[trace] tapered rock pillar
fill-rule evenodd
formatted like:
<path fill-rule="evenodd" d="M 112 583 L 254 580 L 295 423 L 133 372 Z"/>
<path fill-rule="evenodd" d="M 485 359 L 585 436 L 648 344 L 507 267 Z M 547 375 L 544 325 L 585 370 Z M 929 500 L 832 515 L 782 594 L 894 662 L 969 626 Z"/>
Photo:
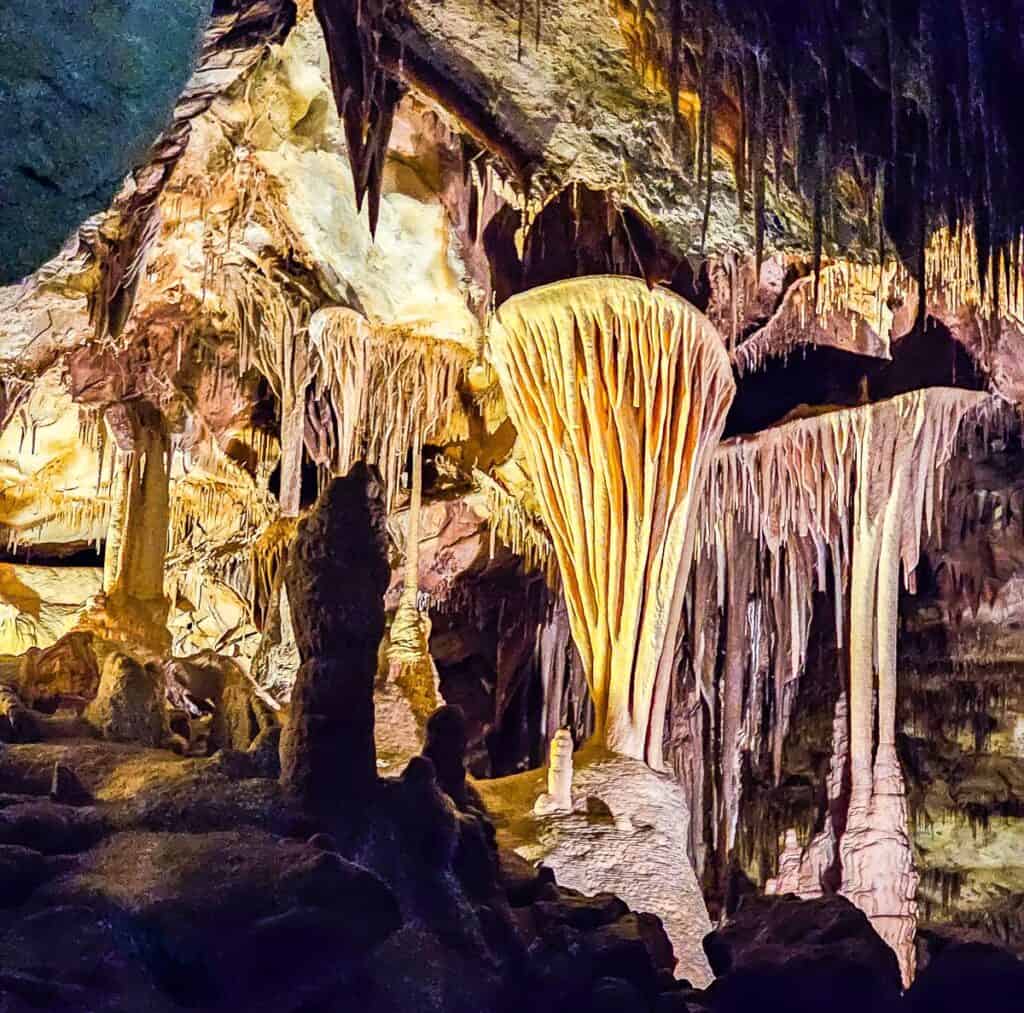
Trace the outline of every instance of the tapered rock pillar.
<path fill-rule="evenodd" d="M 562 577 L 574 639 L 581 655 L 595 705 L 597 738 L 609 747 L 660 768 L 666 698 L 674 659 L 684 591 L 692 555 L 695 516 L 712 453 L 717 445 L 735 389 L 729 364 L 720 336 L 700 312 L 677 296 L 625 277 L 590 277 L 551 284 L 510 299 L 497 312 L 490 334 L 492 356 L 512 419 L 524 443 L 543 517 L 551 534 Z"/>
<path fill-rule="evenodd" d="M 377 782 L 373 693 L 379 642 L 384 630 L 384 596 L 389 576 L 385 522 L 380 477 L 359 462 L 345 478 L 334 479 L 323 491 L 314 510 L 300 522 L 290 555 L 285 578 L 292 614 L 295 638 L 302 661 L 292 695 L 291 712 L 281 740 L 281 783 L 287 793 L 324 818 L 346 813 L 353 822 L 371 796 Z"/>
<path fill-rule="evenodd" d="M 169 472 L 169 438 L 163 418 L 155 408 L 142 402 L 112 405 L 106 412 L 106 423 L 115 445 L 111 514 L 106 541 L 102 604 L 82 617 L 82 625 L 103 630 L 106 635 L 158 649 L 170 645 L 166 622 L 168 604 L 164 594 L 164 572 L 170 513 Z"/>
<path fill-rule="evenodd" d="M 841 892 L 868 914 L 875 929 L 897 953 L 905 986 L 912 982 L 915 970 L 916 892 L 918 883 L 908 831 L 908 813 L 903 778 L 895 748 L 899 579 L 905 515 L 908 511 L 912 470 L 927 418 L 927 396 L 922 393 L 862 415 L 864 429 L 857 442 L 857 464 L 854 503 L 850 630 L 850 737 L 851 795 L 846 828 L 839 847 L 843 875 Z M 875 738 L 876 674 L 877 678 L 877 750 L 873 749 Z"/>

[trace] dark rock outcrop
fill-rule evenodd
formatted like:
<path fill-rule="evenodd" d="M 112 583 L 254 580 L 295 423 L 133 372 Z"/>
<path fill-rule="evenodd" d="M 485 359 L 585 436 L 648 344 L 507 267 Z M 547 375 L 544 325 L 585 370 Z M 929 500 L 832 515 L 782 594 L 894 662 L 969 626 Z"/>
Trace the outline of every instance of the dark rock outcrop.
<path fill-rule="evenodd" d="M 435 711 L 428 720 L 426 726 L 426 739 L 423 749 L 423 755 L 431 760 L 434 766 L 439 786 L 452 800 L 459 809 L 465 808 L 469 800 L 466 781 L 465 757 L 467 744 L 467 730 L 465 716 L 460 707 L 446 705 Z"/>
<path fill-rule="evenodd" d="M 744 898 L 728 923 L 705 938 L 704 947 L 717 979 L 706 992 L 716 1013 L 746 1013 L 755 1009 L 763 1013 L 809 1013 L 820 1010 L 826 1000 L 832 1013 L 855 1013 L 884 1009 L 901 994 L 901 977 L 895 954 L 878 936 L 863 913 L 844 898 L 836 895 L 805 901 L 793 896 Z"/>
<path fill-rule="evenodd" d="M 333 480 L 323 492 L 314 511 L 300 523 L 290 556 L 286 578 L 296 640 L 303 661 L 293 691 L 290 720 L 281 738 L 282 782 L 288 792 L 315 811 L 335 814 L 351 803 L 365 802 L 377 784 L 373 692 L 378 646 L 384 630 L 383 596 L 389 576 L 381 481 L 364 465 L 358 463 L 346 477 Z"/>
<path fill-rule="evenodd" d="M 987 1013 L 1008 1013 L 1019 1010 L 1024 996 L 1024 963 L 1008 952 L 982 942 L 949 946 L 931 958 L 928 966 L 921 971 L 900 1005 L 900 1013 L 956 1013 L 968 1009 L 981 1008 Z"/>

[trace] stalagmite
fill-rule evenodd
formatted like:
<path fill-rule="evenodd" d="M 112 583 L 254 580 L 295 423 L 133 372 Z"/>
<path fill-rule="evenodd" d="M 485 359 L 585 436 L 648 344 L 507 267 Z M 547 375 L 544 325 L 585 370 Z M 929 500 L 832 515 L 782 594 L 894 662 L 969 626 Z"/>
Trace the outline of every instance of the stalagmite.
<path fill-rule="evenodd" d="M 547 778 L 547 792 L 539 797 L 534 806 L 534 812 L 539 815 L 572 812 L 573 743 L 571 734 L 568 729 L 563 728 L 556 733 L 551 742 Z"/>
<path fill-rule="evenodd" d="M 527 456 L 564 585 L 574 639 L 580 651 L 595 704 L 597 737 L 612 749 L 661 767 L 665 708 L 693 542 L 696 504 L 735 389 L 725 351 L 711 324 L 689 304 L 666 291 L 648 289 L 640 280 L 593 276 L 545 286 L 508 300 L 498 311 L 491 329 L 491 351 L 512 419 L 527 448 Z"/>

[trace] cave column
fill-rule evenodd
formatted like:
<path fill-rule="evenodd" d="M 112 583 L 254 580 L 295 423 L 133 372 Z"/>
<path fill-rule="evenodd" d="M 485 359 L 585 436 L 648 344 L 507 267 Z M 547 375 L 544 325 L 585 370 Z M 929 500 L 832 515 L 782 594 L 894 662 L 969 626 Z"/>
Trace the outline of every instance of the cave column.
<path fill-rule="evenodd" d="M 104 590 L 108 598 L 142 602 L 162 601 L 165 562 L 170 512 L 169 471 L 169 438 L 164 421 L 156 410 L 147 405 L 122 405 L 107 409 L 107 423 L 116 445 L 112 494 L 113 499 L 104 566 Z"/>
<path fill-rule="evenodd" d="M 899 580 L 905 517 L 909 500 L 913 459 L 925 421 L 926 400 L 922 395 L 871 409 L 864 414 L 864 429 L 858 434 L 850 627 L 850 748 L 852 789 L 846 829 L 839 843 L 843 878 L 841 891 L 867 914 L 877 932 L 896 952 L 905 985 L 912 981 L 915 967 L 916 898 L 917 878 L 909 836 L 905 788 L 895 746 L 896 723 Z M 877 678 L 877 751 L 873 751 L 875 674 Z"/>
<path fill-rule="evenodd" d="M 280 477 L 280 492 L 279 499 L 281 512 L 284 517 L 298 517 L 301 507 L 302 467 L 305 430 L 306 393 L 309 382 L 309 362 L 308 345 L 305 335 L 292 336 L 285 349 L 281 380 Z"/>
<path fill-rule="evenodd" d="M 850 622 L 849 651 L 850 685 L 849 705 L 850 717 L 851 809 L 866 811 L 870 804 L 872 789 L 872 750 L 874 731 L 874 697 L 876 600 L 882 519 L 872 494 L 879 486 L 872 471 L 879 466 L 874 451 L 876 439 L 874 413 L 868 409 L 859 419 L 863 427 L 856 439 L 856 486 L 854 498 L 853 536 L 850 587 Z"/>

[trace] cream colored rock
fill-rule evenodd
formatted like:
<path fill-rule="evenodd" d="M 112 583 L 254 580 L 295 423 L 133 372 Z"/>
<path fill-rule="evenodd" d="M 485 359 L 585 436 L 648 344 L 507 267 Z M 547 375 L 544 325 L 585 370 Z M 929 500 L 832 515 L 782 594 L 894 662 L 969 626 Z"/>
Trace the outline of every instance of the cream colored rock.
<path fill-rule="evenodd" d="M 572 791 L 573 779 L 573 744 L 571 734 L 567 728 L 558 730 L 552 738 L 547 775 L 547 792 L 541 795 L 534 805 L 534 813 L 540 816 L 556 813 L 567 813 L 572 811 L 573 805 Z"/>
<path fill-rule="evenodd" d="M 573 781 L 575 804 L 572 813 L 535 814 L 531 806 L 546 783 L 543 770 L 474 783 L 497 823 L 499 841 L 531 862 L 541 862 L 553 869 L 559 883 L 589 894 L 604 891 L 616 893 L 634 910 L 651 912 L 661 917 L 678 961 L 676 973 L 703 988 L 711 978 L 701 939 L 712 929 L 699 883 L 687 855 L 688 826 L 691 815 L 684 791 L 672 778 L 656 772 L 640 761 L 588 747 L 575 754 Z"/>

